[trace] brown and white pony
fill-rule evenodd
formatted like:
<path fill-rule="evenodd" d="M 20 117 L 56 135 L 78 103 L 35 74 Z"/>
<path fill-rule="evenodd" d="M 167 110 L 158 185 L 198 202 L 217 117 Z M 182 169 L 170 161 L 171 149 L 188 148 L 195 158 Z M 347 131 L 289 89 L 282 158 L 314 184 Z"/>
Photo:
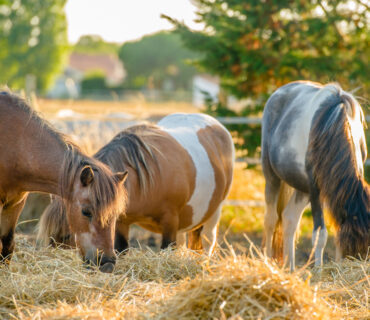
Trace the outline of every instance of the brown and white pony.
<path fill-rule="evenodd" d="M 196 249 L 204 249 L 207 254 L 211 253 L 216 242 L 217 226 L 220 217 L 222 201 L 226 198 L 232 181 L 234 154 L 234 146 L 229 132 L 214 118 L 201 114 L 173 114 L 164 118 L 156 125 L 136 125 L 121 132 L 110 142 L 97 152 L 94 157 L 107 165 L 114 171 L 126 170 L 129 172 L 126 184 L 128 195 L 128 205 L 125 215 L 120 216 L 116 226 L 116 249 L 120 252 L 128 248 L 129 226 L 135 223 L 150 231 L 162 234 L 162 249 L 175 242 L 179 245 L 185 244 L 187 231 L 189 234 L 189 247 Z M 56 242 L 73 243 L 65 221 L 65 209 L 60 201 L 55 199 L 43 214 L 39 228 L 39 236 L 47 241 L 52 237 Z"/>
<path fill-rule="evenodd" d="M 276 90 L 268 100 L 264 110 L 262 125 L 262 160 L 263 170 L 266 180 L 265 197 L 266 203 L 265 226 L 265 245 L 267 255 L 273 256 L 273 249 L 283 246 L 284 261 L 294 270 L 294 240 L 303 209 L 311 202 L 314 227 L 312 241 L 317 241 L 315 252 L 315 265 L 322 265 L 323 252 L 327 239 L 327 232 L 324 221 L 323 205 L 327 206 L 337 228 L 337 259 L 345 255 L 366 256 L 370 242 L 370 188 L 364 179 L 364 162 L 367 156 L 367 152 L 364 131 L 364 116 L 360 105 L 351 94 L 342 90 L 339 85 L 334 84 L 322 85 L 317 83 L 299 81 L 290 83 Z M 283 245 L 272 240 L 279 238 L 277 231 L 282 222 Z M 280 201 L 287 197 L 287 201 Z M 291 189 L 291 193 L 285 191 Z"/>
<path fill-rule="evenodd" d="M 0 93 L 0 126 L 1 130 L 0 141 L 0 257 L 2 262 L 9 262 L 14 249 L 14 231 L 18 218 L 26 200 L 28 192 L 35 191 L 55 194 L 63 198 L 68 208 L 67 220 L 70 228 L 76 236 L 76 241 L 84 260 L 95 264 L 99 264 L 101 271 L 108 272 L 112 271 L 115 263 L 114 243 L 115 223 L 118 214 L 124 211 L 126 198 L 123 182 L 127 173 L 113 173 L 109 167 L 97 160 L 84 155 L 81 151 L 36 114 L 24 101 L 12 93 L 4 91 Z"/>

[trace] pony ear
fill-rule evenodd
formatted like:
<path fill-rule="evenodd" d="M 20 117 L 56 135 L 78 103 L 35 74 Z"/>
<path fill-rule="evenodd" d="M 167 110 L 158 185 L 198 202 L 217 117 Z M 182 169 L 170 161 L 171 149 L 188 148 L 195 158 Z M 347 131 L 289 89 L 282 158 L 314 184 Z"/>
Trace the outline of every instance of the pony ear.
<path fill-rule="evenodd" d="M 123 172 L 119 172 L 115 173 L 115 178 L 116 178 L 118 182 L 123 184 L 127 178 L 128 174 L 128 171 L 126 170 Z"/>
<path fill-rule="evenodd" d="M 94 178 L 94 174 L 92 169 L 91 166 L 86 166 L 81 170 L 80 180 L 83 186 L 85 187 L 89 185 L 93 182 Z"/>

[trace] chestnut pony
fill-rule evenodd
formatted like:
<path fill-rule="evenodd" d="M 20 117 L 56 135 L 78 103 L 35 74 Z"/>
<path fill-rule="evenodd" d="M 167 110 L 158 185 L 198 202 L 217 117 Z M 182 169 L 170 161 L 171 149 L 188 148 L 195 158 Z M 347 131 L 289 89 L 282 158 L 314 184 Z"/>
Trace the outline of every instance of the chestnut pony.
<path fill-rule="evenodd" d="M 99 265 L 102 272 L 112 272 L 115 261 L 114 244 L 115 222 L 118 214 L 124 211 L 126 197 L 123 182 L 127 173 L 113 173 L 108 166 L 83 154 L 79 149 L 68 141 L 65 136 L 57 132 L 46 122 L 38 116 L 26 102 L 12 93 L 4 91 L 0 93 L 0 126 L 1 130 L 0 141 L 0 243 L 1 262 L 9 263 L 14 249 L 14 231 L 18 218 L 26 200 L 28 192 L 35 191 L 55 194 L 63 198 L 68 209 L 67 221 L 71 230 L 76 238 L 76 242 L 85 261 Z"/>
<path fill-rule="evenodd" d="M 229 132 L 214 118 L 201 114 L 173 114 L 164 118 L 156 125 L 136 125 L 121 132 L 95 154 L 96 159 L 106 164 L 114 171 L 121 171 L 125 170 L 129 172 L 126 184 L 128 195 L 128 203 L 126 214 L 119 217 L 116 226 L 116 249 L 120 252 L 128 248 L 129 226 L 134 223 L 153 232 L 162 234 L 162 249 L 175 242 L 179 245 L 185 244 L 187 232 L 189 236 L 188 245 L 193 249 L 204 249 L 207 254 L 211 253 L 215 244 L 218 222 L 220 217 L 222 201 L 226 198 L 232 181 L 234 154 L 234 146 Z M 39 228 L 39 236 L 47 241 L 52 238 L 57 242 L 74 244 L 65 221 L 66 209 L 58 199 L 55 199 L 43 214 Z"/>
<path fill-rule="evenodd" d="M 322 265 L 323 252 L 327 239 L 327 233 L 323 213 L 323 205 L 327 207 L 337 229 L 337 259 L 347 255 L 358 256 L 366 256 L 370 242 L 370 188 L 364 179 L 364 163 L 367 153 L 364 131 L 364 116 L 360 105 L 350 93 L 343 91 L 339 85 L 335 84 L 322 85 L 317 83 L 299 81 L 290 83 L 276 90 L 267 101 L 262 119 L 262 160 L 263 170 L 266 180 L 265 197 L 266 203 L 265 226 L 265 245 L 267 255 L 272 256 L 274 250 L 282 245 L 285 263 L 289 264 L 291 270 L 294 270 L 294 240 L 303 209 L 311 202 L 314 227 L 312 239 L 314 245 L 317 240 L 315 252 L 315 265 Z M 279 235 L 279 224 L 282 224 L 283 244 L 279 244 Z"/>

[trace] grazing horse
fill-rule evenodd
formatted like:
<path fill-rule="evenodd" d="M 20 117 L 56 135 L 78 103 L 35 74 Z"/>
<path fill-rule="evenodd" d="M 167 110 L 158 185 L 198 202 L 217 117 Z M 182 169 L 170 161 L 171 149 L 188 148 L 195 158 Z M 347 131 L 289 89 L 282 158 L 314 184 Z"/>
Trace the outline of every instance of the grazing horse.
<path fill-rule="evenodd" d="M 68 223 L 76 238 L 76 242 L 85 261 L 99 265 L 102 272 L 112 272 L 115 262 L 114 243 L 115 221 L 119 213 L 124 211 L 126 197 L 123 182 L 127 173 L 113 173 L 109 167 L 97 160 L 84 155 L 81 151 L 36 114 L 34 110 L 23 100 L 10 92 L 0 92 L 0 126 L 1 130 L 0 145 L 0 260 L 9 264 L 14 248 L 14 233 L 16 224 L 29 192 L 35 191 L 55 194 L 64 199 L 69 213 L 67 217 Z"/>
<path fill-rule="evenodd" d="M 189 236 L 189 247 L 196 249 L 204 249 L 206 253 L 211 254 L 216 241 L 217 225 L 220 217 L 222 201 L 226 198 L 232 181 L 234 154 L 234 147 L 230 133 L 214 118 L 201 114 L 172 114 L 164 118 L 156 125 L 136 125 L 121 132 L 95 154 L 95 158 L 106 164 L 114 171 L 126 170 L 129 172 L 126 184 L 128 195 L 128 203 L 126 214 L 119 217 L 116 226 L 116 249 L 121 252 L 128 248 L 129 226 L 135 223 L 150 231 L 162 234 L 162 249 L 175 242 L 179 245 L 185 244 L 187 231 Z M 47 241 L 52 237 L 57 242 L 72 243 L 64 217 L 66 214 L 61 202 L 55 199 L 43 214 L 39 228 L 39 235 Z"/>
<path fill-rule="evenodd" d="M 295 236 L 303 210 L 311 202 L 314 227 L 312 241 L 315 246 L 315 265 L 321 265 L 323 260 L 323 252 L 327 239 L 327 230 L 324 222 L 323 205 L 327 206 L 337 229 L 337 260 L 346 255 L 366 255 L 370 241 L 369 231 L 370 223 L 370 188 L 364 179 L 364 163 L 367 153 L 364 131 L 364 116 L 360 105 L 352 95 L 344 91 L 336 84 L 323 85 L 311 82 L 300 81 L 290 83 L 276 90 L 268 100 L 264 110 L 262 125 L 262 167 L 266 179 L 265 196 L 266 206 L 264 239 L 266 254 L 272 256 L 279 246 L 283 246 L 284 262 L 289 264 L 291 271 L 295 266 L 295 253 L 294 244 Z M 283 245 L 278 241 L 281 228 L 282 223 Z"/>

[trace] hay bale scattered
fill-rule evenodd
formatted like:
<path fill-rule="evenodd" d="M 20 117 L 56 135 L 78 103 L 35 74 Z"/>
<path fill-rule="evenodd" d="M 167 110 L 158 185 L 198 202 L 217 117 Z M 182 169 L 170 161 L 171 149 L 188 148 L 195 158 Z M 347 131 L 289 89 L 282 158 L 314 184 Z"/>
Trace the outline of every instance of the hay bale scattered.
<path fill-rule="evenodd" d="M 318 296 L 316 290 L 310 286 L 308 282 L 303 281 L 299 273 L 292 274 L 284 272 L 273 263 L 266 260 L 246 258 L 245 256 L 229 256 L 210 265 L 206 274 L 201 274 L 191 281 L 183 281 L 178 287 L 178 293 L 166 301 L 162 302 L 160 306 L 152 312 L 148 318 L 159 319 L 290 319 L 333 319 L 331 308 Z"/>
<path fill-rule="evenodd" d="M 142 249 L 133 249 L 119 259 L 113 274 L 105 274 L 85 269 L 76 250 L 64 250 L 57 248 L 43 248 L 36 250 L 33 243 L 24 238 L 18 238 L 16 251 L 10 266 L 1 268 L 0 277 L 0 318 L 39 319 L 329 319 L 341 318 L 354 319 L 369 319 L 368 300 L 370 261 L 347 260 L 340 264 L 328 264 L 320 274 L 316 273 L 310 278 L 310 271 L 306 270 L 292 274 L 282 270 L 273 263 L 263 258 L 253 259 L 227 251 L 209 260 L 205 257 L 185 249 L 156 252 Z"/>

